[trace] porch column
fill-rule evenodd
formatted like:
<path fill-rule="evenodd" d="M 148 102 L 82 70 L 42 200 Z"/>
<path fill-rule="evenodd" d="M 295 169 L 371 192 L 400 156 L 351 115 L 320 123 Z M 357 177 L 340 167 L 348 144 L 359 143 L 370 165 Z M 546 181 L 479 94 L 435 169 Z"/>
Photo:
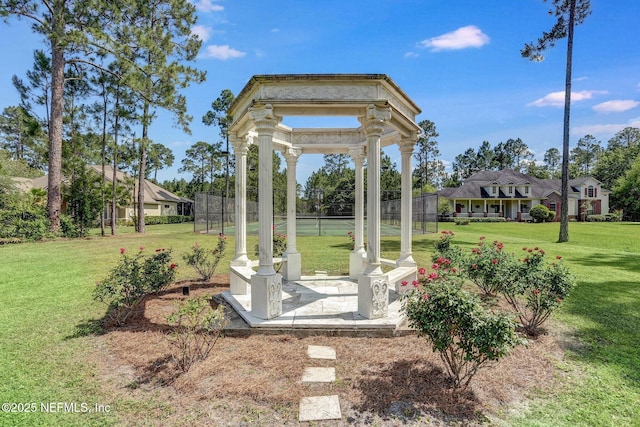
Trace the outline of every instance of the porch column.
<path fill-rule="evenodd" d="M 258 136 L 259 156 L 259 218 L 258 222 L 259 234 L 259 264 L 256 274 L 252 275 L 251 286 L 251 311 L 253 316 L 265 319 L 270 319 L 282 315 L 282 276 L 275 272 L 273 264 L 273 226 L 272 222 L 273 214 L 273 170 L 272 166 L 273 144 L 273 135 L 280 118 L 275 115 L 271 103 L 266 105 L 251 107 L 248 114 L 255 125 Z"/>
<path fill-rule="evenodd" d="M 364 117 L 358 117 L 365 131 L 367 147 L 367 257 L 364 272 L 358 277 L 358 313 L 364 317 L 370 319 L 386 317 L 388 312 L 389 290 L 389 278 L 382 272 L 380 257 L 380 166 L 381 144 L 380 139 L 383 132 L 385 123 L 391 119 L 391 111 L 389 107 L 379 107 L 369 103 Z"/>
<path fill-rule="evenodd" d="M 355 280 L 362 273 L 364 266 L 366 252 L 364 248 L 364 170 L 365 150 L 363 146 L 357 146 L 349 148 L 349 153 L 353 160 L 355 165 L 355 200 L 354 213 L 355 217 L 354 238 L 354 246 L 350 256 L 349 274 L 350 278 Z"/>
<path fill-rule="evenodd" d="M 289 148 L 285 151 L 285 155 L 287 166 L 287 245 L 286 252 L 282 255 L 287 258 L 284 264 L 283 279 L 293 281 L 301 279 L 301 256 L 296 247 L 296 204 L 297 196 L 296 167 L 298 159 L 301 154 L 301 149 Z"/>
<path fill-rule="evenodd" d="M 415 267 L 416 263 L 412 256 L 412 157 L 416 139 L 414 138 L 402 138 L 399 145 L 401 156 L 401 249 L 400 256 L 397 262 L 398 267 Z"/>

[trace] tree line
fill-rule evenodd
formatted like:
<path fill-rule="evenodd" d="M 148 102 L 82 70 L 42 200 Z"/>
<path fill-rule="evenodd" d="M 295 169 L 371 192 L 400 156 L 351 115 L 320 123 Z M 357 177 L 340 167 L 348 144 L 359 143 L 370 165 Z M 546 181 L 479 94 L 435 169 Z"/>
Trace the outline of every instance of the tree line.
<path fill-rule="evenodd" d="M 201 42 L 190 30 L 196 21 L 195 6 L 187 0 L 95 0 L 69 1 L 1 0 L 0 15 L 5 20 L 23 20 L 29 23 L 34 33 L 42 35 L 48 46 L 47 52 L 37 50 L 34 56 L 34 68 L 28 72 L 26 81 L 14 76 L 13 82 L 21 97 L 20 105 L 6 108 L 3 112 L 3 131 L 8 128 L 13 136 L 10 149 L 15 159 L 35 168 L 46 169 L 48 176 L 46 209 L 51 233 L 59 232 L 61 224 L 63 175 L 73 184 L 79 183 L 79 211 L 72 203 L 70 215 L 76 219 L 90 196 L 82 193 L 81 188 L 95 188 L 95 182 L 84 182 L 84 165 L 91 163 L 103 165 L 100 188 L 105 206 L 108 194 L 114 212 L 118 191 L 115 181 L 110 193 L 106 192 L 105 165 L 110 164 L 115 168 L 129 155 L 137 157 L 138 195 L 138 232 L 144 232 L 144 179 L 155 163 L 173 161 L 165 150 L 153 146 L 148 132 L 159 108 L 171 112 L 178 126 L 188 133 L 191 118 L 186 111 L 186 98 L 179 92 L 190 84 L 203 82 L 206 74 L 189 65 L 197 55 Z M 39 118 L 32 103 L 45 110 Z M 83 102 L 88 99 L 96 100 L 90 104 Z"/>

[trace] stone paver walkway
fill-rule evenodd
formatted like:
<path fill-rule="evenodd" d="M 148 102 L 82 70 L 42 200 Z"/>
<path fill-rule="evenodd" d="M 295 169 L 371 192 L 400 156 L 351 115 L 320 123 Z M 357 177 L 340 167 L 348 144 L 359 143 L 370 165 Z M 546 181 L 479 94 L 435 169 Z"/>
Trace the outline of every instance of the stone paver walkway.
<path fill-rule="evenodd" d="M 341 419 L 342 418 L 338 395 L 330 395 L 328 396 L 321 396 L 303 397 L 300 402 L 299 411 L 299 421 L 313 421 Z M 326 383 L 335 382 L 335 367 L 307 367 L 303 373 L 302 382 L 315 382 Z M 336 352 L 332 347 L 322 346 L 313 346 L 309 345 L 307 352 L 310 359 L 321 359 L 336 360 Z"/>

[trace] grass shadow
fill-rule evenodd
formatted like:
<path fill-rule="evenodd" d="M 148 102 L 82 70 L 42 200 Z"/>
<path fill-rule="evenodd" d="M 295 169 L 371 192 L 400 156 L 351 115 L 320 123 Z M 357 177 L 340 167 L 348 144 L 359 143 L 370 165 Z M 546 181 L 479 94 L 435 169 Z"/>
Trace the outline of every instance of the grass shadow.
<path fill-rule="evenodd" d="M 68 335 L 63 338 L 65 340 L 70 340 L 72 339 L 90 336 L 96 336 L 104 334 L 104 329 L 103 327 L 104 319 L 92 319 L 83 321 L 78 324 L 74 327 L 74 332 Z"/>

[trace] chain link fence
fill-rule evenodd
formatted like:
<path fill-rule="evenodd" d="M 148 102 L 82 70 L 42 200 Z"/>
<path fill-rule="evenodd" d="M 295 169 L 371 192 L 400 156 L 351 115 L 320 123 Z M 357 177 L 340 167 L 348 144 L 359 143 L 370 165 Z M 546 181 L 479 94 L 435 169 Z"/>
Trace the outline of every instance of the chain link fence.
<path fill-rule="evenodd" d="M 297 214 L 301 221 L 307 221 L 314 218 L 322 218 L 322 227 L 299 227 L 297 235 L 322 235 L 342 233 L 345 223 L 353 223 L 355 199 L 355 192 L 350 190 L 326 191 L 317 189 L 313 198 L 297 200 Z M 194 206 L 194 232 L 199 233 L 216 234 L 220 233 L 235 234 L 235 200 L 224 196 L 224 190 L 215 192 L 200 192 L 195 195 Z M 434 193 L 424 193 L 412 198 L 412 228 L 416 234 L 438 233 L 438 196 Z M 383 192 L 380 209 L 380 215 L 383 235 L 400 235 L 401 217 L 401 203 L 399 190 L 391 192 Z M 247 223 L 247 234 L 257 234 L 257 225 L 259 216 L 257 192 L 248 190 L 246 203 Z M 274 206 L 273 223 L 280 232 L 285 232 L 286 212 Z"/>

